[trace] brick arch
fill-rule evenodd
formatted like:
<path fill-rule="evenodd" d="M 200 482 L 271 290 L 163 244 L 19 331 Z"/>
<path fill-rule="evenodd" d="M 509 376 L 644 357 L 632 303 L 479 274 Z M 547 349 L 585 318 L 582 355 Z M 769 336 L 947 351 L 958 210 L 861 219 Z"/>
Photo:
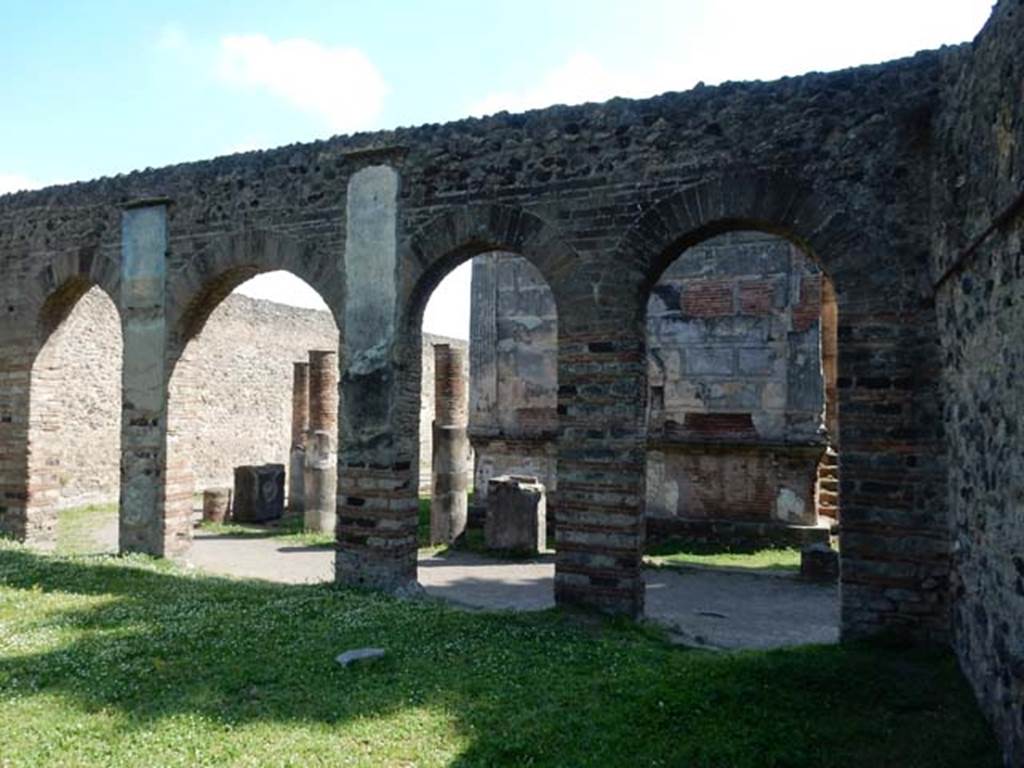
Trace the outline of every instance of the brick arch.
<path fill-rule="evenodd" d="M 681 188 L 642 211 L 618 243 L 615 261 L 632 277 L 634 317 L 643 318 L 650 289 L 673 260 L 688 247 L 724 232 L 753 229 L 789 239 L 818 264 L 835 289 L 838 312 L 838 397 L 841 436 L 842 552 L 840 567 L 840 631 L 844 640 L 887 630 L 943 637 L 948 633 L 949 532 L 934 489 L 943 482 L 943 458 L 936 450 L 941 397 L 937 388 L 938 364 L 932 340 L 937 333 L 935 310 L 922 300 L 913 276 L 914 268 L 896 246 L 873 237 L 869 224 L 846 213 L 855 206 L 840 194 L 828 194 L 786 173 L 730 173 Z M 911 623 L 893 595 L 900 595 L 916 614 Z"/>
<path fill-rule="evenodd" d="M 400 259 L 403 268 L 398 297 L 403 331 L 418 330 L 427 301 L 434 290 L 453 268 L 477 255 L 497 251 L 510 252 L 525 258 L 537 268 L 554 294 L 557 312 L 560 290 L 579 261 L 578 256 L 554 225 L 537 215 L 521 208 L 499 204 L 469 205 L 446 212 L 432 219 L 411 234 L 400 246 Z"/>
<path fill-rule="evenodd" d="M 633 300 L 640 317 L 644 313 L 648 294 L 669 265 L 686 249 L 717 235 L 736 230 L 755 230 L 782 237 L 794 243 L 823 270 L 841 293 L 846 286 L 845 264 L 853 250 L 858 234 L 840 202 L 833 199 L 830 206 L 821 204 L 823 197 L 803 181 L 788 173 L 731 173 L 698 182 L 680 189 L 650 206 L 637 217 L 617 244 L 615 261 L 632 273 L 636 290 Z"/>
<path fill-rule="evenodd" d="M 13 396 L 22 396 L 23 431 L 20 437 L 25 454 L 18 459 L 25 489 L 21 533 L 26 539 L 48 541 L 54 536 L 59 508 L 66 499 L 63 489 L 65 470 L 77 467 L 75 462 L 65 463 L 66 459 L 87 454 L 98 462 L 95 477 L 106 476 L 110 481 L 107 491 L 116 494 L 117 444 L 111 455 L 105 445 L 98 449 L 76 442 L 65 430 L 68 424 L 81 425 L 77 397 L 90 395 L 110 407 L 109 418 L 100 421 L 104 437 L 120 431 L 120 356 L 113 345 L 92 348 L 101 352 L 105 364 L 117 363 L 117 369 L 104 369 L 111 377 L 101 381 L 102 395 L 95 394 L 96 381 L 82 376 L 70 380 L 57 361 L 71 348 L 82 350 L 74 336 L 67 335 L 68 321 L 88 293 L 97 291 L 104 307 L 104 322 L 88 325 L 89 331 L 106 328 L 116 335 L 118 346 L 122 339 L 121 311 L 110 290 L 117 288 L 117 281 L 98 282 L 87 263 L 74 259 L 57 259 L 39 273 L 26 294 L 36 322 L 28 328 L 32 336 L 24 341 L 23 350 L 30 364 L 20 374 L 23 384 L 10 381 Z M 66 400 L 68 385 L 74 382 L 77 403 L 69 406 Z M 79 480 L 91 471 L 78 469 L 75 474 Z M 105 385 L 116 388 L 117 397 Z"/>
<path fill-rule="evenodd" d="M 536 214 L 512 206 L 486 203 L 452 207 L 414 229 L 399 242 L 396 331 L 386 374 L 375 379 L 368 389 L 362 382 L 366 374 L 345 370 L 342 400 L 351 407 L 362 397 L 381 391 L 389 391 L 387 411 L 379 423 L 360 424 L 368 409 L 356 408 L 342 424 L 345 470 L 340 472 L 340 497 L 359 499 L 358 507 L 339 506 L 339 541 L 338 571 L 346 581 L 363 584 L 373 583 L 391 588 L 416 578 L 415 538 L 418 483 L 414 476 L 418 468 L 422 314 L 432 292 L 451 269 L 477 255 L 494 251 L 511 252 L 523 257 L 538 270 L 553 293 L 557 311 L 560 289 L 577 265 L 577 255 L 554 226 Z M 388 564 L 386 569 L 367 570 L 364 565 L 376 559 Z M 387 548 L 377 552 L 379 542 L 386 542 Z M 379 489 L 389 487 L 388 499 Z M 352 439 L 344 446 L 347 433 Z M 368 495 L 366 484 L 374 489 Z"/>
<path fill-rule="evenodd" d="M 38 345 L 42 345 L 52 332 L 56 330 L 72 311 L 82 296 L 94 287 L 101 289 L 112 302 L 120 315 L 120 278 L 117 264 L 101 255 L 97 247 L 87 246 L 76 251 L 57 255 L 27 283 L 25 295 L 27 316 L 35 318 Z"/>
<path fill-rule="evenodd" d="M 286 234 L 269 230 L 251 230 L 193 243 L 183 269 L 170 275 L 168 281 L 168 320 L 171 349 L 180 352 L 202 329 L 214 309 L 238 286 L 258 274 L 278 270 L 287 271 L 302 279 L 317 291 L 332 310 L 336 324 L 341 327 L 339 308 L 343 291 L 343 275 L 331 260 L 322 257 L 315 243 L 305 242 Z"/>

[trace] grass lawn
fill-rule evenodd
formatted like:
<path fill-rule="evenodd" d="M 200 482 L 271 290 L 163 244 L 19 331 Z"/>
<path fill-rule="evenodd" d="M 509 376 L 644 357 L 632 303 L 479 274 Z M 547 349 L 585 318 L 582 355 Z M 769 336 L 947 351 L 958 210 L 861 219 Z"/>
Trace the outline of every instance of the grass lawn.
<path fill-rule="evenodd" d="M 66 509 L 59 512 L 56 533 L 56 543 L 57 551 L 64 554 L 94 554 L 100 549 L 94 538 L 95 532 L 104 525 L 111 522 L 116 522 L 118 514 L 118 504 L 114 503 L 90 505 Z"/>
<path fill-rule="evenodd" d="M 309 532 L 303 531 L 303 521 L 301 516 L 285 516 L 269 524 L 253 524 L 229 522 L 225 523 L 202 522 L 197 530 L 205 534 L 235 538 L 262 538 L 273 537 L 298 546 L 334 546 L 334 535 L 330 533 Z"/>
<path fill-rule="evenodd" d="M 721 654 L 673 648 L 652 632 L 628 623 L 554 611 L 520 616 L 460 611 L 431 601 L 411 602 L 326 585 L 296 586 L 199 576 L 147 558 L 42 556 L 14 543 L 0 542 L 0 766 L 476 766 L 802 766 L 999 767 L 995 745 L 949 653 L 864 644 Z M 344 649 L 378 645 L 387 648 L 386 659 L 344 670 L 333 659 Z"/>
<path fill-rule="evenodd" d="M 765 570 L 798 571 L 800 566 L 800 550 L 795 548 L 731 548 L 720 545 L 681 540 L 669 540 L 648 548 L 645 561 L 657 566 L 693 565 Z"/>

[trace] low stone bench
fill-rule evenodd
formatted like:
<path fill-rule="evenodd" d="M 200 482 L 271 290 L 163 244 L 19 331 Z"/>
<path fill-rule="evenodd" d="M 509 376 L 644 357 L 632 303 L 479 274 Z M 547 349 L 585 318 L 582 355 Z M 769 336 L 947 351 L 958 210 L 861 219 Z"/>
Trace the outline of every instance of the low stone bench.
<path fill-rule="evenodd" d="M 546 549 L 546 488 L 536 477 L 522 476 L 499 476 L 488 480 L 487 509 L 484 530 L 486 548 L 494 550 L 527 554 L 538 554 Z"/>

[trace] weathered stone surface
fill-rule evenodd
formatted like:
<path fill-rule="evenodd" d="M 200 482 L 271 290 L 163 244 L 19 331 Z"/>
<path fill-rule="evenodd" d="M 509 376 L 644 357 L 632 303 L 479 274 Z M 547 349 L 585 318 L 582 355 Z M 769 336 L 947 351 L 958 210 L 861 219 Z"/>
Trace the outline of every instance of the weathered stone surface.
<path fill-rule="evenodd" d="M 468 383 L 465 376 L 466 364 L 465 349 L 444 344 L 434 346 L 435 396 L 435 419 L 433 425 L 433 475 L 430 520 L 430 538 L 432 544 L 452 544 L 465 533 L 468 515 L 468 491 L 470 475 L 470 446 L 466 430 Z"/>
<path fill-rule="evenodd" d="M 175 450 L 187 461 L 195 490 L 233 482 L 234 467 L 245 464 L 288 463 L 289 506 L 303 477 L 304 449 L 295 450 L 294 424 L 288 418 L 294 391 L 294 360 L 306 358 L 308 349 L 335 348 L 338 343 L 338 332 L 330 313 L 276 304 L 233 293 L 218 305 L 176 365 L 169 387 L 169 428 Z M 30 471 L 40 501 L 45 486 L 55 508 L 117 502 L 119 489 L 121 394 L 121 326 L 117 308 L 102 289 L 82 282 L 54 297 L 46 309 L 59 325 L 46 341 L 33 363 L 31 428 L 35 433 Z M 433 343 L 445 343 L 466 349 L 466 341 L 424 334 L 421 431 L 421 494 L 430 495 L 433 413 Z"/>
<path fill-rule="evenodd" d="M 1024 5 L 1019 2 L 998 2 L 989 23 L 972 47 L 947 63 L 947 103 L 936 128 L 942 142 L 932 180 L 936 198 L 931 271 L 943 358 L 944 404 L 932 416 L 944 423 L 948 461 L 946 493 L 950 511 L 954 645 L 964 670 L 1005 747 L 1007 767 L 1024 765 L 1024 408 L 1024 120 Z M 910 607 L 914 595 L 897 594 L 892 601 Z"/>
<path fill-rule="evenodd" d="M 470 335 L 470 391 L 469 430 L 474 452 L 474 502 L 481 511 L 486 509 L 490 478 L 503 475 L 530 475 L 538 477 L 552 495 L 557 490 L 555 437 L 557 421 L 557 314 L 554 296 L 543 275 L 527 260 L 512 253 L 489 253 L 474 258 L 472 268 Z"/>
<path fill-rule="evenodd" d="M 204 522 L 223 523 L 229 519 L 231 513 L 232 489 L 225 487 L 207 489 L 203 491 L 202 510 L 202 517 Z"/>
<path fill-rule="evenodd" d="M 839 575 L 839 553 L 827 544 L 815 544 L 803 548 L 801 552 L 800 573 L 801 577 L 806 580 L 820 582 L 835 582 Z"/>
<path fill-rule="evenodd" d="M 279 464 L 267 464 L 260 466 L 244 466 L 236 468 L 233 494 L 232 519 L 236 522 L 251 522 L 260 523 L 278 519 L 283 515 L 285 492 L 285 467 Z"/>
<path fill-rule="evenodd" d="M 657 281 L 647 301 L 648 435 L 645 510 L 648 517 L 671 518 L 683 529 L 693 520 L 712 518 L 758 520 L 805 526 L 817 524 L 817 468 L 827 440 L 838 441 L 837 420 L 831 420 L 832 434 L 826 432 L 824 393 L 828 382 L 836 398 L 834 367 L 823 377 L 823 337 L 834 345 L 836 331 L 835 312 L 822 321 L 822 274 L 798 248 L 778 236 L 738 231 L 714 237 L 684 251 Z M 549 489 L 557 489 L 554 404 L 557 394 L 557 318 L 554 295 L 541 274 L 523 258 L 507 252 L 476 257 L 473 268 L 471 434 L 476 454 L 476 505 L 485 509 L 487 479 L 500 474 L 536 474 Z M 748 427 L 737 432 L 730 424 L 741 417 Z M 691 416 L 702 416 L 700 428 L 690 428 Z"/>
<path fill-rule="evenodd" d="M 49 307 L 59 324 L 45 341 L 33 365 L 30 394 L 32 405 L 29 441 L 32 446 L 28 470 L 34 488 L 33 499 L 40 514 L 44 497 L 50 510 L 89 504 L 117 503 L 119 489 L 122 349 L 120 318 L 116 306 L 101 288 L 79 283 L 78 289 L 55 300 Z"/>
<path fill-rule="evenodd" d="M 121 289 L 120 302 L 123 332 L 121 470 L 119 538 L 121 550 L 163 556 L 181 551 L 187 544 L 191 527 L 191 504 L 182 504 L 175 491 L 160 481 L 167 471 L 167 375 L 166 262 L 168 243 L 166 202 L 129 207 L 121 215 Z"/>
<path fill-rule="evenodd" d="M 311 350 L 309 354 L 308 373 L 308 428 L 304 447 L 303 512 L 306 531 L 334 532 L 336 527 L 337 465 L 336 437 L 338 430 L 338 354 L 331 350 Z"/>
<path fill-rule="evenodd" d="M 288 470 L 288 510 L 294 514 L 302 514 L 304 510 L 304 473 L 306 442 L 309 425 L 309 362 L 294 362 L 293 368 L 291 435 Z"/>
<path fill-rule="evenodd" d="M 420 414 L 419 419 L 419 468 L 418 491 L 420 496 L 432 496 L 433 428 L 436 410 L 434 390 L 435 386 L 434 355 L 434 345 L 444 344 L 462 351 L 464 368 L 463 377 L 467 382 L 469 373 L 468 358 L 468 340 L 447 337 L 424 333 L 422 337 Z"/>
<path fill-rule="evenodd" d="M 289 466 L 289 487 L 302 475 L 300 463 L 293 472 L 295 361 L 308 361 L 308 349 L 337 349 L 339 332 L 330 313 L 261 301 L 237 293 L 225 297 L 210 313 L 200 332 L 188 342 L 170 377 L 168 410 L 171 453 L 186 464 L 195 490 L 232 483 L 235 466 L 274 463 Z"/>
<path fill-rule="evenodd" d="M 515 476 L 501 476 L 490 479 L 487 497 L 487 509 L 484 533 L 487 549 L 521 553 L 537 554 L 546 550 L 546 495 L 544 486 L 533 477 Z"/>

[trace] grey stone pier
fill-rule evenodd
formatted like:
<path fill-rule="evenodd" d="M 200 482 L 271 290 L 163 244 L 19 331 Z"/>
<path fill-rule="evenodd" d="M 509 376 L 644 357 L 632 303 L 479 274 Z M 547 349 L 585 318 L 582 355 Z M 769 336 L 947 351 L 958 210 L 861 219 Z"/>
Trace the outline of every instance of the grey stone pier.
<path fill-rule="evenodd" d="M 138 552 L 158 556 L 172 555 L 189 546 L 189 520 L 168 513 L 168 508 L 184 507 L 169 500 L 179 489 L 165 485 L 163 478 L 167 469 L 166 431 L 167 377 L 166 372 L 167 328 L 165 305 L 166 263 L 168 245 L 167 222 L 167 200 L 139 201 L 125 208 L 121 218 L 121 293 L 124 351 L 122 378 L 123 403 L 120 494 L 119 545 L 121 552 Z"/>

